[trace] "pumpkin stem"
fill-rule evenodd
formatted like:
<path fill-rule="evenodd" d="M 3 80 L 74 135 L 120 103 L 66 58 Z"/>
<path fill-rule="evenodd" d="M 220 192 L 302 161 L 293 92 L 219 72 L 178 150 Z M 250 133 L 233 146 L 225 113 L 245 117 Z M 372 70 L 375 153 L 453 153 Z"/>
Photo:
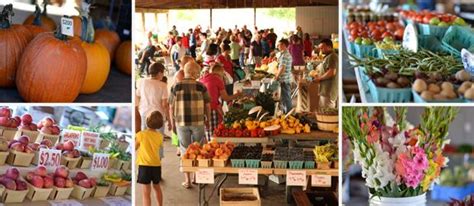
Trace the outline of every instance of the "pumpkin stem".
<path fill-rule="evenodd" d="M 41 9 L 36 3 L 35 7 L 35 11 L 34 13 L 35 17 L 33 21 L 33 25 L 40 26 L 41 26 Z"/>
<path fill-rule="evenodd" d="M 2 11 L 0 14 L 0 28 L 5 29 L 10 28 L 11 24 L 11 17 L 14 16 L 13 8 L 12 4 L 9 4 L 4 6 Z"/>
<path fill-rule="evenodd" d="M 47 16 L 47 5 L 50 4 L 49 0 L 44 0 L 43 3 L 43 11 L 42 15 Z"/>

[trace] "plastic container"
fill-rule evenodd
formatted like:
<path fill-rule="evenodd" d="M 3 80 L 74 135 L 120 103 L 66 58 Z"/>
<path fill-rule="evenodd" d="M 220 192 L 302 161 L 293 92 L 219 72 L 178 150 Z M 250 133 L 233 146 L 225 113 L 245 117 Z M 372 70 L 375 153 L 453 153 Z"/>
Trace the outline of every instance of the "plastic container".
<path fill-rule="evenodd" d="M 449 27 L 449 28 L 444 36 L 441 41 L 443 47 L 447 49 L 449 52 L 453 53 L 457 56 L 460 56 L 460 52 L 463 48 L 469 50 L 470 52 L 474 52 L 474 32 L 467 27 L 455 26 L 454 26 Z"/>
<path fill-rule="evenodd" d="M 382 58 L 383 58 L 386 56 L 384 55 L 397 54 L 399 53 L 399 50 L 386 49 L 382 49 L 378 48 L 376 49 L 377 53 L 377 57 Z"/>
<path fill-rule="evenodd" d="M 355 55 L 359 58 L 376 57 L 377 57 L 377 53 L 376 48 L 374 45 L 365 45 L 355 44 Z"/>
<path fill-rule="evenodd" d="M 303 169 L 304 161 L 289 161 L 289 169 Z"/>
<path fill-rule="evenodd" d="M 441 41 L 436 38 L 435 36 L 427 35 L 418 35 L 418 46 L 419 48 L 423 48 L 434 52 L 446 52 L 444 48 L 442 46 Z"/>
<path fill-rule="evenodd" d="M 286 169 L 288 166 L 288 161 L 278 160 L 273 160 L 274 167 L 277 168 L 282 169 Z"/>
<path fill-rule="evenodd" d="M 272 161 L 261 161 L 261 168 L 272 168 Z"/>
<path fill-rule="evenodd" d="M 426 194 L 423 194 L 423 195 L 411 197 L 396 198 L 380 197 L 370 197 L 369 200 L 369 205 L 372 206 L 408 206 L 406 205 L 415 206 L 425 206 L 426 204 Z"/>
<path fill-rule="evenodd" d="M 455 99 L 443 100 L 433 100 L 427 101 L 422 98 L 418 93 L 413 90 L 412 91 L 412 92 L 415 104 L 416 103 L 449 103 L 464 103 L 465 101 L 464 99 L 460 97 Z"/>
<path fill-rule="evenodd" d="M 307 169 L 314 169 L 315 167 L 315 162 L 313 161 L 305 161 L 304 164 L 304 168 Z"/>
<path fill-rule="evenodd" d="M 431 193 L 431 199 L 439 201 L 443 201 L 447 202 L 453 200 L 451 199 L 456 199 L 461 200 L 470 193 L 469 192 L 469 187 L 465 186 L 461 187 L 457 187 L 445 186 L 435 184 Z"/>
<path fill-rule="evenodd" d="M 405 88 L 389 88 L 377 87 L 371 79 L 369 82 L 368 80 L 369 91 L 371 95 L 374 102 L 382 102 L 386 103 L 399 102 L 411 102 L 412 98 L 412 91 L 411 87 Z"/>
<path fill-rule="evenodd" d="M 246 159 L 245 162 L 246 167 L 249 168 L 259 168 L 260 166 L 260 160 L 252 160 Z"/>
<path fill-rule="evenodd" d="M 449 27 L 442 27 L 426 24 L 419 24 L 421 23 L 417 24 L 418 29 L 418 33 L 421 35 L 430 35 L 435 37 L 439 39 L 442 39 L 447 31 Z"/>
<path fill-rule="evenodd" d="M 237 168 L 244 168 L 245 166 L 245 160 L 241 159 L 231 159 L 231 166 Z"/>

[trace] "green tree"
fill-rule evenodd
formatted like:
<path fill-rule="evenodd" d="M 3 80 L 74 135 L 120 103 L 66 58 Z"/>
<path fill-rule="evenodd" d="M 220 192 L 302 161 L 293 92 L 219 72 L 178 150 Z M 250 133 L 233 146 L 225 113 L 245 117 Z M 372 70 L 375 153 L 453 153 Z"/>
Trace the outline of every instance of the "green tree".
<path fill-rule="evenodd" d="M 195 18 L 197 14 L 195 10 L 178 10 L 177 13 L 177 18 L 178 20 L 187 21 L 191 21 Z"/>
<path fill-rule="evenodd" d="M 283 20 L 295 20 L 295 9 L 293 8 L 273 8 L 269 9 L 264 9 L 268 11 L 265 12 L 266 15 L 271 17 Z"/>

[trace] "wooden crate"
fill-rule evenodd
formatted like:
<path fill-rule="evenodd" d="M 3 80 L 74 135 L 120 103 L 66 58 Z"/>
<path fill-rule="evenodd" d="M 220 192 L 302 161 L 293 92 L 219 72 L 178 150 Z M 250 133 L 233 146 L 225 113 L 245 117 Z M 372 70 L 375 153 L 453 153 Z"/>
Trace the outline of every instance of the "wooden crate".
<path fill-rule="evenodd" d="M 19 152 L 14 150 L 10 150 L 9 154 L 7 158 L 7 163 L 13 166 L 22 166 L 26 167 L 31 165 L 34 155 L 34 153 L 29 153 Z"/>
<path fill-rule="evenodd" d="M 227 165 L 228 161 L 227 159 L 223 160 L 224 159 L 213 159 L 213 163 L 212 163 L 214 167 L 225 167 Z"/>
<path fill-rule="evenodd" d="M 220 191 L 220 206 L 260 206 L 261 204 L 261 200 L 259 194 L 258 188 L 221 188 Z M 226 201 L 225 198 L 226 197 L 230 195 L 233 196 L 252 196 L 256 197 L 256 200 L 252 200 L 234 201 Z"/>

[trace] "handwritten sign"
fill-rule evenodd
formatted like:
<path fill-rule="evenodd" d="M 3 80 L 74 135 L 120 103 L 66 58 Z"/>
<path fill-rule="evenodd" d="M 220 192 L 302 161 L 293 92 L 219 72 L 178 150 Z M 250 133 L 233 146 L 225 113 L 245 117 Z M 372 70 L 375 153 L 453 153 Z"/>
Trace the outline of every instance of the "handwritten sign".
<path fill-rule="evenodd" d="M 74 145 L 78 146 L 80 144 L 81 136 L 81 132 L 72 130 L 63 130 L 62 135 L 62 141 L 63 143 L 68 141 L 72 141 L 74 144 Z"/>
<path fill-rule="evenodd" d="M 330 175 L 319 175 L 313 174 L 311 177 L 311 185 L 317 187 L 331 187 L 331 180 L 332 180 Z"/>
<path fill-rule="evenodd" d="M 214 169 L 210 168 L 206 168 L 208 169 L 197 169 L 199 170 L 195 172 L 196 178 L 196 182 L 200 184 L 214 184 Z"/>
<path fill-rule="evenodd" d="M 286 180 L 287 184 L 287 186 L 305 186 L 306 184 L 306 171 L 304 170 L 287 170 Z"/>
<path fill-rule="evenodd" d="M 49 203 L 53 206 L 81 206 L 83 205 L 79 202 L 75 200 L 57 200 L 53 201 L 49 201 Z"/>
<path fill-rule="evenodd" d="M 61 20 L 61 33 L 64 35 L 70 36 L 74 36 L 74 35 L 73 18 L 63 17 L 62 16 Z"/>
<path fill-rule="evenodd" d="M 99 133 L 91 132 L 87 131 L 83 131 L 81 137 L 80 149 L 87 150 L 90 148 L 88 147 L 98 148 L 99 146 L 100 141 L 99 137 L 100 137 Z"/>
<path fill-rule="evenodd" d="M 61 151 L 59 150 L 52 149 L 40 148 L 40 150 L 38 154 L 38 165 L 40 165 L 44 166 L 49 169 L 53 169 L 59 166 L 60 166 L 61 158 Z"/>
<path fill-rule="evenodd" d="M 102 197 L 104 198 L 99 198 L 108 205 L 111 206 L 130 206 L 131 204 L 131 202 L 122 197 Z"/>
<path fill-rule="evenodd" d="M 413 24 L 408 24 L 405 29 L 404 32 L 404 34 L 402 44 L 403 47 L 411 51 L 416 52 L 418 51 L 418 34 L 417 30 Z"/>
<path fill-rule="evenodd" d="M 257 185 L 258 183 L 258 171 L 255 169 L 239 169 L 238 173 L 239 179 L 239 181 L 238 179 L 239 184 L 253 185 Z"/>
<path fill-rule="evenodd" d="M 109 160 L 110 154 L 100 153 L 94 153 L 93 156 L 91 166 L 91 170 L 107 171 L 109 164 Z"/>

